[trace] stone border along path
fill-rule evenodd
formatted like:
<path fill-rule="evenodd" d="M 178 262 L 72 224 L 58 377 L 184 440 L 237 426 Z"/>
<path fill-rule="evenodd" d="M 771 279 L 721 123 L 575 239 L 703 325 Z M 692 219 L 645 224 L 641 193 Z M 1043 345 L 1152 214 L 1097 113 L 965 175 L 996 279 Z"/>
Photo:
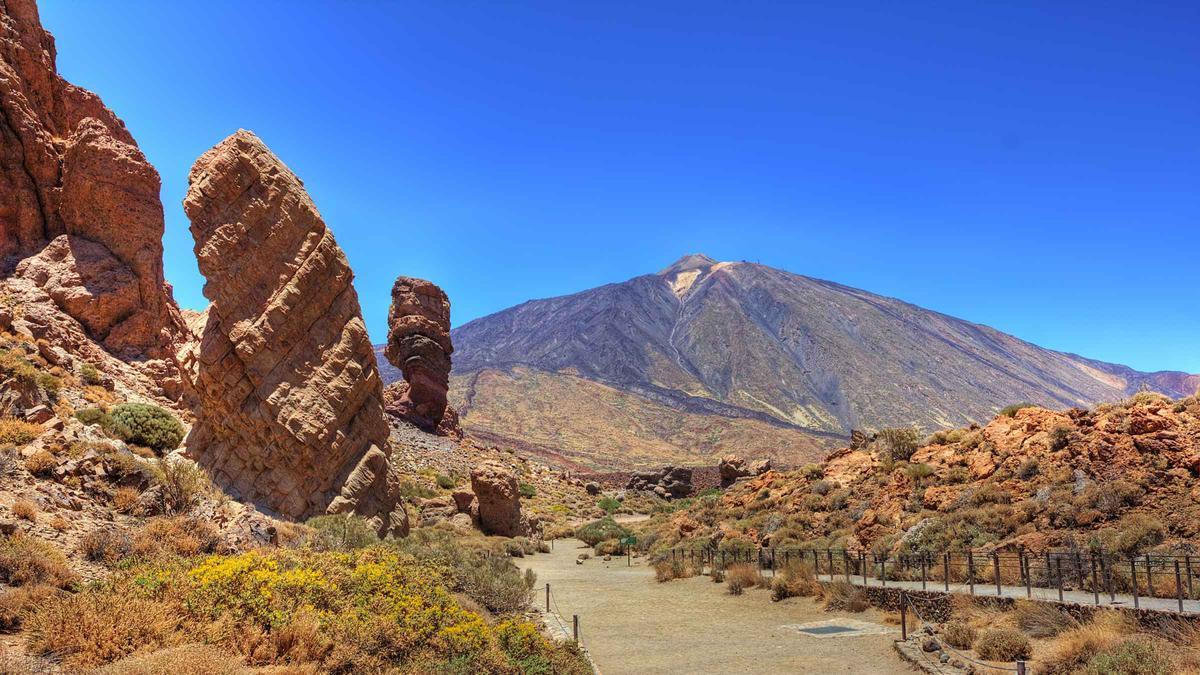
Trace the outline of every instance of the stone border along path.
<path fill-rule="evenodd" d="M 552 606 L 561 619 L 545 617 L 556 632 L 570 631 L 572 614 L 579 614 L 581 640 L 602 675 L 689 673 L 849 673 L 869 675 L 913 672 L 912 667 L 898 656 L 892 645 L 899 636 L 899 626 L 886 625 L 881 612 L 874 609 L 858 614 L 826 612 L 811 598 L 794 598 L 772 603 L 767 589 L 750 589 L 740 596 L 729 595 L 724 584 L 713 584 L 708 576 L 658 583 L 644 558 L 633 559 L 631 568 L 624 557 L 614 557 L 609 563 L 594 557 L 577 566 L 576 555 L 591 550 L 576 539 L 559 539 L 550 554 L 538 554 L 515 561 L 524 569 L 532 569 L 538 576 L 533 605 L 540 611 L 545 609 L 545 583 L 551 583 Z M 855 631 L 838 636 L 814 637 L 797 631 L 799 625 L 832 623 L 855 627 Z"/>
<path fill-rule="evenodd" d="M 994 583 L 978 582 L 974 584 L 974 594 L 968 584 L 951 582 L 949 594 L 972 595 L 976 597 L 998 597 L 1016 599 L 1028 599 L 1058 603 L 1058 593 L 1057 588 L 1031 587 L 1028 594 L 1025 585 L 1001 585 L 999 594 Z M 1129 594 L 1115 594 L 1111 596 L 1105 591 L 1099 592 L 1099 604 L 1096 603 L 1096 596 L 1092 591 L 1076 590 L 1063 590 L 1063 604 L 1072 604 L 1093 607 L 1106 607 L 1124 609 L 1134 609 L 1134 597 Z M 885 585 L 875 576 L 868 575 L 865 585 L 862 574 L 851 575 L 850 582 L 859 586 L 895 588 L 946 594 L 944 581 L 926 581 L 926 588 L 922 590 L 922 581 L 887 580 Z M 1138 609 L 1179 614 L 1179 603 L 1177 598 L 1169 598 L 1138 596 Z M 1184 599 L 1183 604 L 1185 614 L 1200 613 L 1200 600 Z M 847 581 L 845 574 L 821 573 L 816 576 L 821 581 Z M 1174 576 L 1168 580 L 1173 589 Z"/>

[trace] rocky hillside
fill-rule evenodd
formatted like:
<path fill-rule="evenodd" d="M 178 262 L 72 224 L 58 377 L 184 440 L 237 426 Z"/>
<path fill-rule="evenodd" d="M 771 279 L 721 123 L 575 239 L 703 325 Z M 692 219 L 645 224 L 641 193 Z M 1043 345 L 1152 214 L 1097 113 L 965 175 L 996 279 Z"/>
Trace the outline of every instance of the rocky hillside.
<path fill-rule="evenodd" d="M 1145 387 L 1175 397 L 1192 395 L 1200 384 L 1200 376 L 1172 372 L 1147 373 L 1042 348 L 986 327 L 852 288 L 752 263 L 718 261 L 690 254 L 660 272 L 566 296 L 528 302 L 455 329 L 453 396 L 467 430 L 493 438 L 528 444 L 590 463 L 682 461 L 734 451 L 750 456 L 769 456 L 792 463 L 817 458 L 821 450 L 844 440 L 852 429 L 915 425 L 925 429 L 950 428 L 986 420 L 1002 407 L 1022 400 L 1057 409 L 1117 401 Z M 553 413 L 564 406 L 578 412 L 566 420 Z"/>
<path fill-rule="evenodd" d="M 689 539 L 695 543 L 814 545 L 897 552 L 1024 547 L 1033 550 L 1101 547 L 1122 553 L 1164 550 L 1193 553 L 1200 542 L 1200 493 L 1195 484 L 1200 468 L 1200 396 L 1174 401 L 1156 394 L 1141 393 L 1122 403 L 1058 412 L 1032 406 L 1008 411 L 984 425 L 936 433 L 921 443 L 897 437 L 882 437 L 831 453 L 824 461 L 790 472 L 770 472 L 738 483 L 722 496 L 699 500 L 679 512 L 657 516 L 647 529 L 658 533 L 660 547 Z"/>

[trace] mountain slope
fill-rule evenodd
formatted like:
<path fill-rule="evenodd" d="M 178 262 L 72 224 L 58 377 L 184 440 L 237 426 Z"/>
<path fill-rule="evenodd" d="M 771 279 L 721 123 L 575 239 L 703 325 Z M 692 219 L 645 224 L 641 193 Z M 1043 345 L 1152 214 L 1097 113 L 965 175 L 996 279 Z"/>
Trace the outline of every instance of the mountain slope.
<path fill-rule="evenodd" d="M 726 427 L 752 421 L 810 437 L 793 460 L 805 460 L 852 429 L 915 424 L 927 429 L 954 427 L 988 419 L 1001 407 L 1022 400 L 1057 409 L 1122 399 L 1144 386 L 1174 397 L 1191 395 L 1200 384 L 1200 376 L 1171 372 L 1151 374 L 1038 347 L 998 331 L 886 297 L 752 263 L 717 262 L 699 254 L 684 257 L 661 272 L 563 297 L 532 301 L 471 322 L 452 332 L 455 347 L 453 388 L 466 426 L 503 438 L 526 439 L 542 417 L 537 406 L 564 403 L 565 391 L 581 387 L 549 386 L 550 377 L 569 376 L 615 389 L 636 400 L 688 414 L 722 418 Z M 587 455 L 620 457 L 625 448 L 619 437 L 665 440 L 663 432 L 621 421 L 598 410 L 597 414 L 578 421 L 580 436 L 598 439 Z M 522 397 L 500 395 L 495 377 L 487 396 L 507 399 L 509 415 L 482 414 L 491 401 L 464 395 L 470 375 L 500 370 Z M 738 443 L 723 443 L 719 437 L 701 454 L 735 451 L 779 455 L 775 439 L 752 443 L 740 432 Z M 695 456 L 698 448 L 674 445 L 682 456 Z M 571 419 L 556 419 L 555 426 L 572 425 Z M 540 444 L 555 435 L 537 432 Z M 563 450 L 580 450 L 582 440 Z M 554 389 L 558 399 L 541 396 Z"/>

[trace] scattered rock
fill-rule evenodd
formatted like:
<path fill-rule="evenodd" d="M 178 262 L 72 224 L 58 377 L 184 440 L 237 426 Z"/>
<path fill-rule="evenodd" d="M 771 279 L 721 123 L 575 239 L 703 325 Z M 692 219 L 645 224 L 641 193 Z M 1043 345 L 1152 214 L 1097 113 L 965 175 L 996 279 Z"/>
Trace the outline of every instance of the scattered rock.
<path fill-rule="evenodd" d="M 668 466 L 655 471 L 634 473 L 628 482 L 625 489 L 646 491 L 653 492 L 664 498 L 680 498 L 689 496 L 693 492 L 692 479 L 692 470 L 688 468 Z"/>
<path fill-rule="evenodd" d="M 599 495 L 601 491 L 601 488 L 599 484 L 595 482 L 589 482 L 584 485 L 585 490 L 588 495 L 595 496 Z"/>
<path fill-rule="evenodd" d="M 383 416 L 381 383 L 346 259 L 299 180 L 255 135 L 242 129 L 199 157 L 189 175 L 189 189 L 184 202 L 210 304 L 197 348 L 188 356 L 198 403 L 197 422 L 187 440 L 188 452 L 209 470 L 215 481 L 236 495 L 293 519 L 324 513 L 355 512 L 369 519 L 380 533 L 408 533 L 406 510 L 397 507 L 400 486 L 389 470 L 388 426 Z"/>

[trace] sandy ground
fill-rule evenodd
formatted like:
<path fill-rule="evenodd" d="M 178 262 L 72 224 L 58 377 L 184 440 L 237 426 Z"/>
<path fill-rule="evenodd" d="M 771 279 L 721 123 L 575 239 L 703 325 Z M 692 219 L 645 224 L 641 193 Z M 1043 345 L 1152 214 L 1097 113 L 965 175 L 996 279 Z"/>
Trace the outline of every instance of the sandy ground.
<path fill-rule="evenodd" d="M 658 584 L 644 562 L 635 559 L 631 568 L 624 557 L 607 563 L 595 558 L 576 566 L 577 553 L 589 550 L 576 540 L 558 540 L 552 553 L 527 557 L 521 562 L 539 575 L 535 604 L 545 608 L 545 583 L 550 583 L 556 608 L 569 632 L 572 614 L 579 614 L 581 638 L 603 675 L 673 673 L 913 673 L 897 655 L 890 644 L 899 637 L 896 626 L 883 626 L 881 616 L 873 610 L 860 614 L 826 613 L 811 599 L 794 598 L 772 603 L 767 590 L 753 589 L 740 596 L 729 596 L 723 584 L 713 584 L 706 576 Z M 888 630 L 888 634 L 877 634 L 814 638 L 788 626 L 840 618 L 866 621 Z"/>

